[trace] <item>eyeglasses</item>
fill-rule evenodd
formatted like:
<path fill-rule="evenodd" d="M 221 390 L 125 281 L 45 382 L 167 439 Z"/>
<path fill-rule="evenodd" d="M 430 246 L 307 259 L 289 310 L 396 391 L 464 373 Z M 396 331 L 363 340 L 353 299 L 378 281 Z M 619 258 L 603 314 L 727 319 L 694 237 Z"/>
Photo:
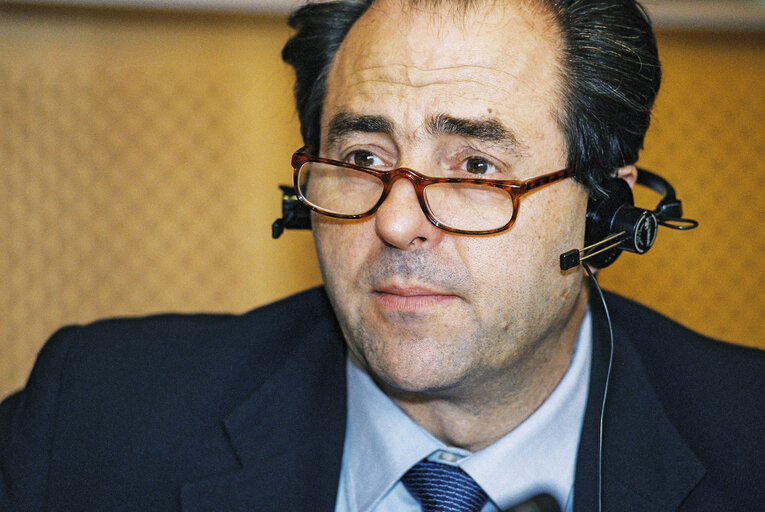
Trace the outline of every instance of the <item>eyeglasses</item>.
<path fill-rule="evenodd" d="M 312 154 L 312 147 L 306 146 L 295 152 L 292 158 L 295 188 L 300 201 L 319 214 L 342 219 L 360 219 L 373 215 L 385 200 L 396 180 L 404 178 L 412 183 L 422 210 L 430 222 L 440 229 L 454 233 L 476 235 L 487 235 L 501 232 L 510 228 L 516 219 L 521 197 L 535 189 L 573 176 L 573 171 L 568 168 L 522 181 L 448 177 L 428 177 L 408 168 L 381 170 L 318 157 Z"/>

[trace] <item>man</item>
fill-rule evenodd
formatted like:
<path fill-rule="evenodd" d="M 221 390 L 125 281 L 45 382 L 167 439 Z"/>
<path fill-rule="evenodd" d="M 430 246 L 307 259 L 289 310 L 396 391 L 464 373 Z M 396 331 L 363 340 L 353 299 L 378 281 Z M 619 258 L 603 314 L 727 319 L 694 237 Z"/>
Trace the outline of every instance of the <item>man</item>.
<path fill-rule="evenodd" d="M 306 149 L 295 155 L 299 189 L 313 210 L 313 230 L 325 286 L 242 316 L 166 316 L 64 329 L 44 347 L 26 390 L 9 398 L 0 409 L 0 506 L 13 510 L 437 510 L 450 495 L 466 510 L 499 511 L 544 491 L 568 510 L 755 510 L 763 508 L 765 356 L 759 352 L 705 339 L 644 308 L 614 296 L 606 297 L 614 330 L 613 371 L 609 379 L 609 320 L 581 271 L 560 271 L 558 255 L 583 243 L 587 200 L 611 174 L 631 183 L 660 75 L 651 28 L 633 1 L 379 0 L 309 5 L 291 17 L 297 32 L 283 53 L 298 73 L 296 91 Z M 544 176 L 515 198 L 497 180 L 522 182 Z"/>

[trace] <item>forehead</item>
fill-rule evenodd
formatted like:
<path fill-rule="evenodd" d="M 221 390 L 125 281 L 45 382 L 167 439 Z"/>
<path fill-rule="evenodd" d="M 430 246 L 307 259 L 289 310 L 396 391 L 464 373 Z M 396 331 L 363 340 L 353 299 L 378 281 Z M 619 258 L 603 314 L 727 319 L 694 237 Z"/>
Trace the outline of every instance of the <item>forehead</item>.
<path fill-rule="evenodd" d="M 534 110 L 554 118 L 560 102 L 560 38 L 555 24 L 546 10 L 533 1 L 509 2 L 478 1 L 460 8 L 457 1 L 411 3 L 406 0 L 378 0 L 355 24 L 341 46 L 330 70 L 325 103 L 324 120 L 338 111 L 366 111 L 395 104 L 403 119 L 407 114 L 415 118 L 427 110 L 436 110 L 457 115 L 475 115 L 478 110 L 509 116 L 529 115 Z"/>

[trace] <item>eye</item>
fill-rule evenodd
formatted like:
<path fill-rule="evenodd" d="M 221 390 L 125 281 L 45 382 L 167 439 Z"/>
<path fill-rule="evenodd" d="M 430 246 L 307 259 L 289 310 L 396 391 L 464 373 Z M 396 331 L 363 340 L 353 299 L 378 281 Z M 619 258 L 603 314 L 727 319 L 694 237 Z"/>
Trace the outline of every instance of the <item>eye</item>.
<path fill-rule="evenodd" d="M 366 167 L 380 167 L 382 164 L 382 160 L 378 156 L 371 152 L 362 150 L 351 152 L 345 159 L 346 162 L 359 166 Z"/>
<path fill-rule="evenodd" d="M 496 167 L 486 159 L 478 157 L 471 157 L 466 159 L 463 165 L 465 170 L 470 174 L 483 175 L 496 173 L 497 171 Z"/>

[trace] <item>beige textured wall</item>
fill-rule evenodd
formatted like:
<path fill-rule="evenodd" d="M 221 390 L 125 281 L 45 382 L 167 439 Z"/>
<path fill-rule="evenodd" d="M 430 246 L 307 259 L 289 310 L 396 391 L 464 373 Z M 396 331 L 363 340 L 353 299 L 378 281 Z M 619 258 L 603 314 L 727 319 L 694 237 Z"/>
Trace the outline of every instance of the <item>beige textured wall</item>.
<path fill-rule="evenodd" d="M 700 227 L 690 232 L 661 231 L 654 248 L 644 256 L 625 254 L 603 273 L 602 285 L 652 306 L 669 316 L 707 335 L 765 349 L 765 196 L 762 185 L 765 179 L 765 33 L 722 33 L 666 32 L 658 34 L 660 54 L 664 67 L 664 79 L 640 164 L 663 175 L 672 183 L 684 205 L 684 214 L 700 221 Z M 637 195 L 636 204 L 653 207 L 658 199 L 649 193 Z"/>
<path fill-rule="evenodd" d="M 149 15 L 57 10 L 8 11 L 0 13 L 0 237 L 2 248 L 0 267 L 0 397 L 23 384 L 41 344 L 61 324 L 88 322 L 100 317 L 164 311 L 243 311 L 320 282 L 309 232 L 289 232 L 278 241 L 270 239 L 270 223 L 280 214 L 278 183 L 291 180 L 290 154 L 301 145 L 290 93 L 292 77 L 278 55 L 288 33 L 283 19 Z"/>
<path fill-rule="evenodd" d="M 290 182 L 289 156 L 300 144 L 288 69 L 278 57 L 288 33 L 281 18 L 187 16 L 81 10 L 3 8 L 0 12 L 0 321 L 0 397 L 23 385 L 40 345 L 59 326 L 103 317 L 165 311 L 243 311 L 321 282 L 308 232 L 287 232 L 278 242 L 270 239 L 270 223 L 279 215 L 278 183 Z M 759 186 L 765 176 L 762 84 L 765 80 L 765 37 L 674 33 L 661 35 L 667 78 L 642 162 L 669 177 L 685 202 L 687 214 L 701 219 L 702 227 L 692 233 L 661 233 L 657 247 L 646 257 L 626 255 L 601 277 L 605 286 L 639 299 L 704 333 L 744 343 L 765 346 L 762 329 L 764 272 L 761 258 L 765 243 L 762 228 L 765 206 Z M 656 199 L 646 195 L 642 203 L 653 205 Z"/>

